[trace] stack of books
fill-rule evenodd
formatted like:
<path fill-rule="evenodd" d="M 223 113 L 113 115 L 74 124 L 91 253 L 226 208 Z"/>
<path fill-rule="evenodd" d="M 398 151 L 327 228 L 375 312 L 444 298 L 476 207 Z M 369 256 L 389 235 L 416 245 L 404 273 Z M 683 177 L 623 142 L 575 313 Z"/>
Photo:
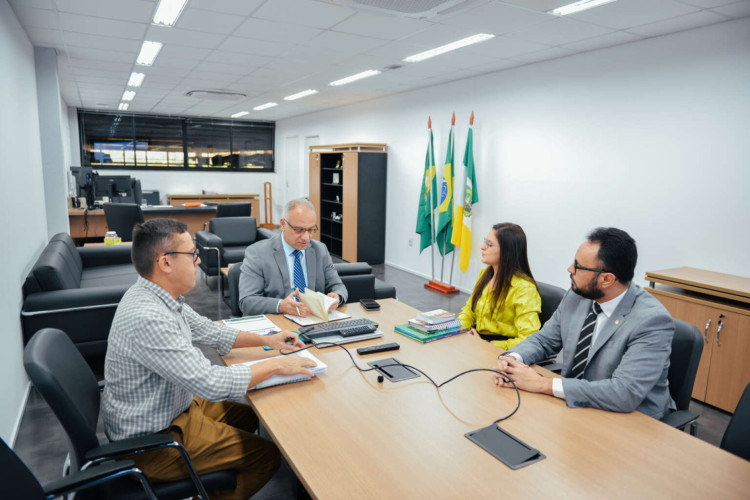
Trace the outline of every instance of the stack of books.
<path fill-rule="evenodd" d="M 396 332 L 420 342 L 425 343 L 463 333 L 470 329 L 464 328 L 454 314 L 441 309 L 417 314 L 416 318 L 408 320 L 408 324 L 398 325 L 394 328 Z"/>

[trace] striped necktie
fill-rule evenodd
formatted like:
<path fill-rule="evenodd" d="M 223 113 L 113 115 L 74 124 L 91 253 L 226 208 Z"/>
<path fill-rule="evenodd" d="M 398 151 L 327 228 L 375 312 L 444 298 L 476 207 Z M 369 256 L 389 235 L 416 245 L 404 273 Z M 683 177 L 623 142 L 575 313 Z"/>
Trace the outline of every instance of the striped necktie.
<path fill-rule="evenodd" d="M 592 308 L 586 318 L 578 340 L 577 346 L 572 368 L 567 378 L 582 378 L 586 365 L 593 335 L 596 327 L 597 317 L 603 310 L 595 300 L 592 304 Z"/>
<path fill-rule="evenodd" d="M 301 257 L 302 253 L 299 249 L 293 251 L 294 257 L 294 264 L 293 271 L 294 287 L 298 289 L 300 293 L 304 293 L 306 287 L 306 283 L 301 263 Z"/>

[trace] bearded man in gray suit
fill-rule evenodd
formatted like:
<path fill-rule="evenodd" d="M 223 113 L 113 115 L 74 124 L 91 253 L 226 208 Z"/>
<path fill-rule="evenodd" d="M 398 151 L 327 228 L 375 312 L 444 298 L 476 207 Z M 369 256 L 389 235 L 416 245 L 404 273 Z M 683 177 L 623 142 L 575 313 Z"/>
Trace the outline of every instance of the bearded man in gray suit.
<path fill-rule="evenodd" d="M 334 267 L 329 253 L 325 245 L 311 238 L 317 230 L 315 209 L 308 200 L 301 198 L 287 202 L 281 221 L 281 233 L 249 246 L 246 250 L 239 280 L 239 307 L 244 315 L 275 313 L 293 314 L 305 317 L 310 314 L 310 309 L 296 298 L 306 288 L 324 293 L 338 301 L 331 306 L 331 310 L 347 302 L 347 291 Z"/>
<path fill-rule="evenodd" d="M 494 375 L 497 386 L 512 387 L 508 377 L 522 390 L 552 395 L 564 399 L 569 407 L 589 407 L 618 412 L 630 412 L 637 410 L 658 419 L 676 407 L 670 396 L 667 377 L 674 327 L 673 319 L 659 301 L 632 281 L 637 258 L 636 242 L 625 232 L 615 228 L 597 228 L 577 250 L 574 262 L 569 268 L 571 287 L 550 320 L 538 331 L 498 358 L 495 369 L 507 375 Z M 561 349 L 563 353 L 562 379 L 542 377 L 528 366 L 557 354 Z"/>

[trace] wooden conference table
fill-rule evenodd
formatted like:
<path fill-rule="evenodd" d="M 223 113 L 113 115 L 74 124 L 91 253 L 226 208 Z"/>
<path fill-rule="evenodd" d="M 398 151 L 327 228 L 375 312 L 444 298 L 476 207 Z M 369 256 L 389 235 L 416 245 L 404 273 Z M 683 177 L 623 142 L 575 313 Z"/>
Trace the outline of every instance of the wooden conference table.
<path fill-rule="evenodd" d="M 211 206 L 197 207 L 169 206 L 149 206 L 143 208 L 144 219 L 149 220 L 155 218 L 171 218 L 179 220 L 188 225 L 188 230 L 192 234 L 202 229 L 204 223 L 215 217 L 216 208 Z M 72 239 L 82 239 L 103 238 L 107 230 L 106 220 L 103 209 L 97 209 L 89 210 L 87 216 L 88 230 L 85 226 L 84 209 L 68 209 L 70 232 Z"/>
<path fill-rule="evenodd" d="M 520 410 L 500 426 L 546 455 L 547 459 L 513 471 L 463 436 L 467 432 L 484 427 L 513 410 L 516 404 L 515 390 L 496 388 L 489 372 L 477 372 L 460 377 L 438 391 L 423 377 L 395 383 L 376 381 L 377 372 L 359 373 L 339 347 L 310 350 L 328 365 L 328 371 L 310 381 L 275 387 L 247 393 L 249 402 L 311 496 L 323 499 L 378 498 L 545 498 L 573 497 L 590 498 L 747 498 L 750 487 L 750 463 L 638 412 L 621 414 L 591 409 L 569 409 L 561 399 L 522 392 Z M 465 334 L 423 345 L 393 332 L 393 326 L 415 316 L 416 310 L 393 299 L 380 300 L 382 311 L 366 312 L 356 303 L 341 308 L 354 317 L 366 317 L 378 322 L 385 338 L 346 344 L 361 367 L 369 361 L 393 356 L 424 371 L 439 383 L 469 368 L 492 367 L 499 350 L 475 336 Z M 228 365 L 275 355 L 257 348 L 235 349 L 223 359 Z M 359 357 L 356 347 L 394 341 L 400 343 L 401 350 Z M 282 328 L 294 329 L 296 325 L 279 315 L 268 316 Z"/>

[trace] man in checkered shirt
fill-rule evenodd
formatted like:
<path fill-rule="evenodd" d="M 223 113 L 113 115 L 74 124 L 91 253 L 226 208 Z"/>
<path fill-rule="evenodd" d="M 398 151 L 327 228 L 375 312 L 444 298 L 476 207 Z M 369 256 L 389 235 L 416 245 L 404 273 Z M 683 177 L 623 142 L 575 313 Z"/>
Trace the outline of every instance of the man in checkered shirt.
<path fill-rule="evenodd" d="M 237 488 L 233 491 L 212 492 L 212 499 L 246 499 L 260 489 L 274 474 L 280 463 L 279 451 L 273 443 L 253 433 L 258 428 L 258 418 L 249 406 L 231 401 L 241 399 L 248 389 L 273 375 L 312 374 L 307 368 L 315 364 L 297 355 L 266 361 L 252 367 L 237 365 L 227 367 L 212 365 L 195 344 L 215 347 L 223 356 L 233 348 L 269 346 L 275 349 L 295 350 L 303 346 L 296 334 L 286 331 L 265 337 L 224 326 L 199 315 L 185 303 L 182 296 L 195 286 L 198 258 L 194 242 L 184 223 L 169 219 L 154 219 L 135 227 L 133 237 L 132 260 L 140 277 L 122 298 L 115 315 L 109 337 L 105 365 L 105 387 L 102 400 L 102 414 L 107 435 L 113 441 L 155 433 L 169 433 L 186 448 L 199 474 L 228 469 L 237 470 Z M 172 481 L 189 477 L 176 449 L 165 449 L 137 455 L 133 459 L 152 481 Z"/>

